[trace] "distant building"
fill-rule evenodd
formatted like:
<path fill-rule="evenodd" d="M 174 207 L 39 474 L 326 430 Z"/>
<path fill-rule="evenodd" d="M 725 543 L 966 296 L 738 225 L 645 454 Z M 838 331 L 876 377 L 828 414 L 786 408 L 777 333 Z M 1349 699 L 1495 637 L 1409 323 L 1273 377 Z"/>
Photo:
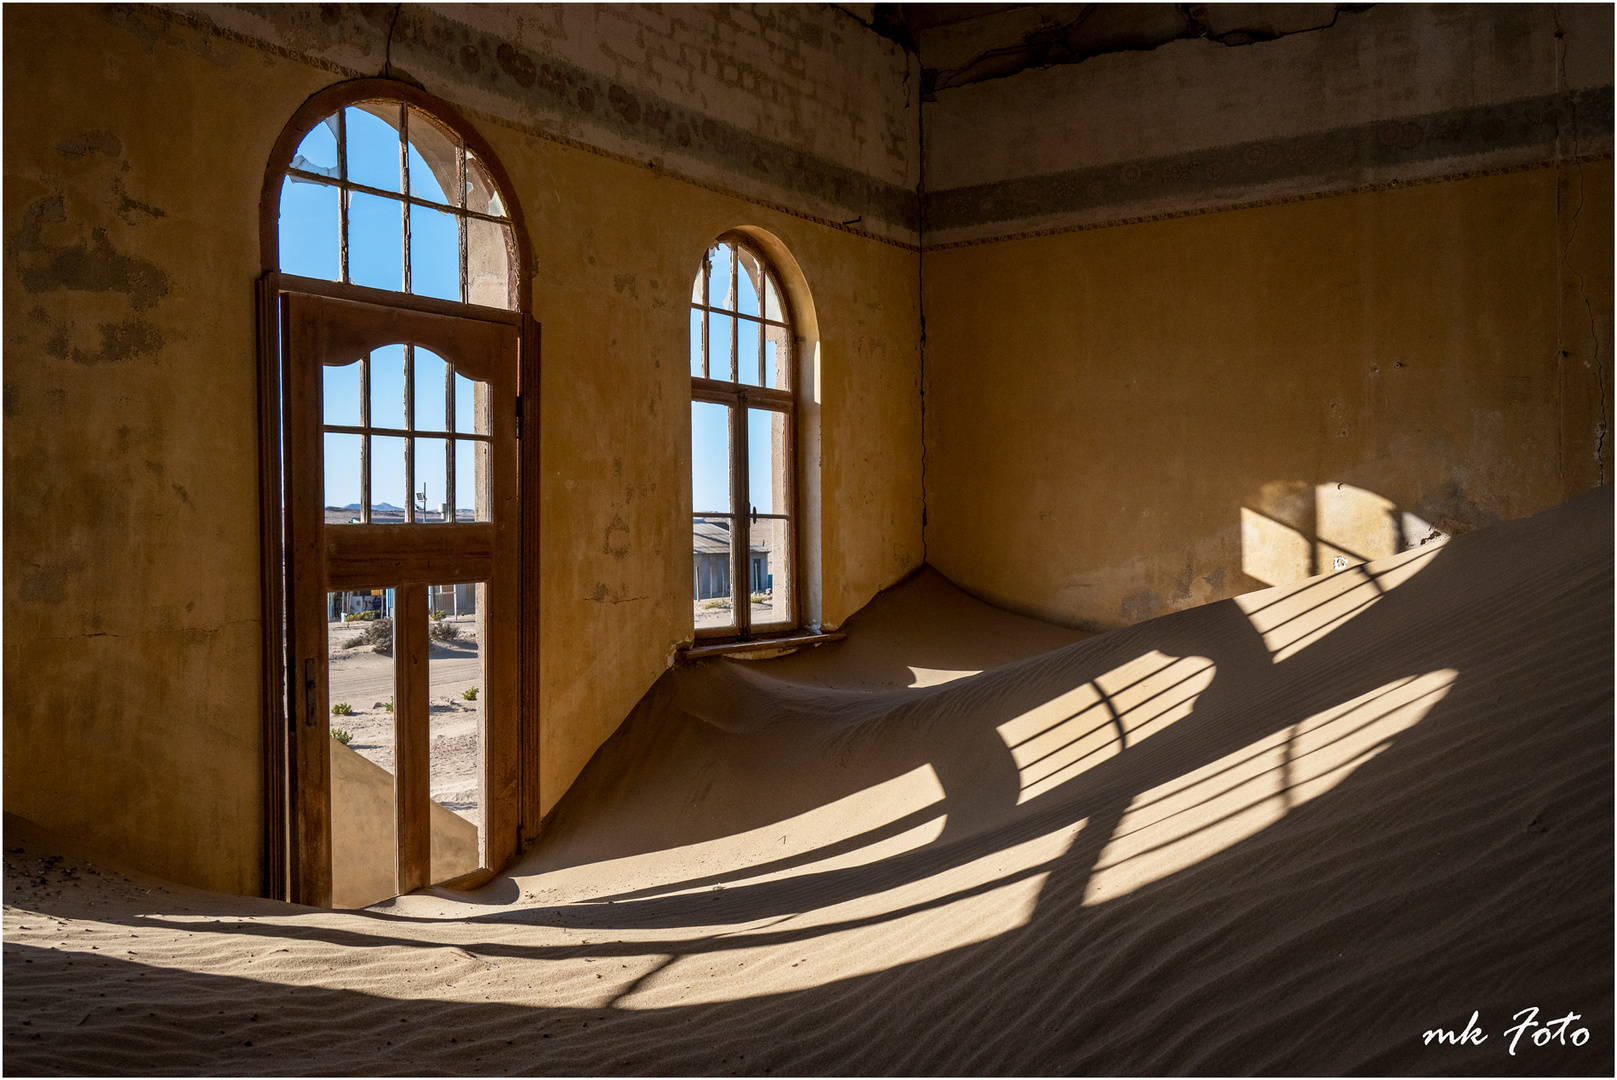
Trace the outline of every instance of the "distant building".
<path fill-rule="evenodd" d="M 731 549 L 729 522 L 712 519 L 697 519 L 693 526 L 694 584 L 695 600 L 729 597 L 730 593 L 729 565 Z M 772 574 L 770 568 L 770 552 L 767 541 L 754 541 L 749 551 L 751 566 L 751 591 L 756 594 L 772 590 Z"/>

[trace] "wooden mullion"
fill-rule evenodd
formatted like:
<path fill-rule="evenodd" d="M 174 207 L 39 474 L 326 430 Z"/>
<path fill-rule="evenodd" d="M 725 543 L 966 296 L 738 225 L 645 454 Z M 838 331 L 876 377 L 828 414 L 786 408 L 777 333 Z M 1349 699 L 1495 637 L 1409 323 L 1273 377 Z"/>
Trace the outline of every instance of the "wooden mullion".
<path fill-rule="evenodd" d="M 736 400 L 738 392 L 738 383 L 707 379 L 700 379 L 692 377 L 691 388 L 693 400 L 720 403 L 729 403 Z M 773 388 L 747 386 L 746 390 L 752 407 L 790 413 L 795 410 L 795 398 L 791 392 Z"/>
<path fill-rule="evenodd" d="M 344 282 L 338 282 L 276 272 L 272 278 L 273 286 L 281 291 L 323 296 L 401 310 L 447 316 L 461 320 L 496 323 L 511 326 L 521 326 L 523 314 L 519 311 L 472 304 L 464 304 L 433 297 L 407 294 Z"/>
<path fill-rule="evenodd" d="M 415 483 L 414 454 L 416 441 L 413 436 L 415 427 L 414 412 L 414 344 L 404 343 L 404 405 L 406 433 L 404 447 L 404 461 L 407 499 L 405 509 L 405 524 L 415 524 Z"/>
<path fill-rule="evenodd" d="M 402 895 L 430 884 L 430 807 L 429 653 L 427 584 L 411 583 L 397 588 L 394 627 L 396 702 L 394 714 L 394 790 L 396 871 L 395 888 Z"/>
<path fill-rule="evenodd" d="M 538 432 L 541 413 L 541 337 L 539 324 L 529 315 L 524 321 L 518 391 L 523 402 L 526 425 L 519 442 L 519 479 L 521 506 L 520 565 L 521 625 L 520 776 L 520 835 L 524 848 L 538 839 L 542 820 L 541 659 L 541 568 L 542 546 L 541 523 L 541 439 Z"/>
<path fill-rule="evenodd" d="M 263 555 L 261 562 L 261 624 L 264 628 L 262 725 L 265 801 L 261 894 L 270 899 L 287 900 L 289 884 L 288 844 L 289 836 L 288 799 L 289 707 L 284 635 L 270 633 L 268 628 L 283 626 L 284 598 L 283 556 L 285 541 L 282 507 L 281 325 L 278 296 L 265 280 L 260 280 L 255 297 L 258 323 L 259 465 L 260 532 Z"/>
<path fill-rule="evenodd" d="M 288 352 L 283 387 L 286 464 L 284 479 L 288 534 L 286 567 L 290 584 L 287 615 L 288 659 L 292 672 L 289 785 L 293 827 L 291 840 L 292 900 L 312 906 L 330 906 L 332 893 L 329 725 L 326 716 L 328 705 L 328 651 L 322 540 L 324 530 L 322 449 L 320 428 L 322 327 L 319 312 L 320 300 L 293 296 L 286 299 Z"/>
<path fill-rule="evenodd" d="M 732 608 L 737 634 L 744 638 L 750 634 L 750 589 L 741 588 L 747 581 L 743 568 L 747 563 L 750 535 L 749 513 L 750 509 L 747 442 L 747 395 L 741 392 L 735 405 L 730 408 L 732 496 L 735 515 L 731 532 L 731 584 Z"/>

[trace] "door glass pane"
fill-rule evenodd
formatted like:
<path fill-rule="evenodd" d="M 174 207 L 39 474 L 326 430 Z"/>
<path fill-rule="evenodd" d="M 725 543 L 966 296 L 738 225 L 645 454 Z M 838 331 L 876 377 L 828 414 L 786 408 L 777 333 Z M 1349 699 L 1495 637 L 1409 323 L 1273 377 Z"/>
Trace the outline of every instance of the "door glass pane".
<path fill-rule="evenodd" d="M 353 284 L 394 291 L 403 291 L 403 250 L 402 201 L 352 191 L 349 206 L 349 276 Z"/>
<path fill-rule="evenodd" d="M 414 350 L 413 364 L 414 394 L 414 430 L 448 431 L 445 401 L 448 366 L 440 357 L 428 350 L 418 346 Z"/>
<path fill-rule="evenodd" d="M 693 523 L 694 622 L 698 630 L 734 628 L 735 620 L 732 605 L 730 564 L 731 552 L 731 519 L 727 516 L 695 516 Z"/>
<path fill-rule="evenodd" d="M 326 594 L 329 644 L 328 693 L 331 746 L 331 809 L 333 906 L 360 907 L 395 896 L 394 705 L 395 697 L 391 589 Z"/>
<path fill-rule="evenodd" d="M 457 521 L 491 521 L 491 502 L 488 491 L 489 473 L 489 446 L 487 442 L 461 439 L 455 441 L 455 500 Z"/>
<path fill-rule="evenodd" d="M 753 408 L 747 410 L 748 428 L 748 473 L 750 509 L 753 514 L 786 514 L 790 512 L 788 501 L 789 478 L 786 474 L 787 452 L 787 426 L 785 413 Z"/>
<path fill-rule="evenodd" d="M 288 177 L 283 181 L 279 222 L 280 267 L 285 273 L 327 280 L 338 280 L 340 275 L 339 250 L 339 188 Z"/>
<path fill-rule="evenodd" d="M 404 404 L 405 366 L 405 349 L 403 345 L 393 344 L 374 350 L 370 358 L 370 427 L 401 429 L 406 428 Z"/>
<path fill-rule="evenodd" d="M 790 519 L 770 518 L 752 522 L 749 532 L 749 556 L 748 581 L 751 591 L 751 619 L 754 628 L 761 628 L 766 624 L 791 622 L 792 580 L 792 528 Z"/>
<path fill-rule="evenodd" d="M 389 116 L 392 121 L 382 119 L 361 107 L 351 107 L 346 110 L 345 119 L 347 134 L 348 176 L 353 182 L 393 192 L 402 191 L 400 172 L 400 140 L 398 132 L 399 105 L 376 103 L 368 106 Z"/>
<path fill-rule="evenodd" d="M 410 291 L 415 294 L 454 301 L 460 301 L 459 252 L 458 229 L 454 215 L 420 206 L 411 206 L 411 280 Z"/>
<path fill-rule="evenodd" d="M 699 513 L 732 511 L 730 457 L 729 407 L 708 402 L 692 402 L 692 488 L 693 510 Z"/>
<path fill-rule="evenodd" d="M 419 523 L 436 523 L 448 520 L 447 440 L 438 438 L 416 438 L 415 443 L 414 468 L 414 488 L 416 504 L 415 520 Z"/>
<path fill-rule="evenodd" d="M 371 519 L 374 524 L 401 524 L 405 521 L 404 508 L 410 496 L 406 485 L 405 464 L 406 438 L 391 436 L 371 436 Z"/>
<path fill-rule="evenodd" d="M 361 362 L 356 361 L 342 366 L 327 366 L 323 368 L 323 422 L 327 425 L 359 426 L 361 422 L 360 406 Z"/>
<path fill-rule="evenodd" d="M 740 382 L 755 386 L 760 385 L 760 353 L 759 324 L 748 319 L 738 319 L 737 336 L 738 340 L 737 351 L 738 377 Z"/>
<path fill-rule="evenodd" d="M 429 777 L 431 832 L 431 881 L 441 881 L 473 871 L 480 865 L 479 836 L 481 821 L 481 721 L 487 686 L 481 649 L 483 584 L 455 584 L 428 587 Z"/>
<path fill-rule="evenodd" d="M 323 446 L 325 482 L 324 500 L 325 510 L 324 519 L 326 524 L 347 524 L 359 521 L 361 501 L 361 455 L 364 437 L 357 434 L 334 433 L 326 432 Z"/>

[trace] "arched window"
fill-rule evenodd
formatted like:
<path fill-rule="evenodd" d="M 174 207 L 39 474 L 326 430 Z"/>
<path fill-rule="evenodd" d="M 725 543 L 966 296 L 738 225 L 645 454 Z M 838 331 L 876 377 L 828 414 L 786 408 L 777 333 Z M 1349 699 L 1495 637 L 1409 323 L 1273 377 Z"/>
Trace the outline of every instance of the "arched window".
<path fill-rule="evenodd" d="M 266 646 L 266 893 L 310 904 L 352 906 L 505 865 L 537 827 L 537 732 L 527 729 L 537 652 L 536 595 L 523 589 L 523 542 L 537 543 L 537 437 L 521 438 L 523 403 L 537 394 L 537 329 L 528 315 L 526 234 L 503 173 L 489 148 L 449 106 L 404 83 L 375 79 L 340 84 L 310 98 L 287 125 L 267 167 L 261 210 L 260 353 L 265 606 Z M 446 700 L 460 727 L 444 730 Z"/>
<path fill-rule="evenodd" d="M 751 637 L 790 630 L 798 626 L 794 441 L 795 340 L 790 307 L 779 277 L 762 251 L 741 234 L 727 234 L 705 254 L 693 286 L 690 329 L 692 402 L 693 588 L 695 634 L 698 638 Z"/>
<path fill-rule="evenodd" d="M 280 190 L 278 268 L 285 273 L 391 291 L 509 309 L 518 308 L 515 241 L 510 216 L 488 165 L 465 139 L 426 112 L 395 98 L 361 101 L 333 111 L 304 136 L 285 171 Z"/>

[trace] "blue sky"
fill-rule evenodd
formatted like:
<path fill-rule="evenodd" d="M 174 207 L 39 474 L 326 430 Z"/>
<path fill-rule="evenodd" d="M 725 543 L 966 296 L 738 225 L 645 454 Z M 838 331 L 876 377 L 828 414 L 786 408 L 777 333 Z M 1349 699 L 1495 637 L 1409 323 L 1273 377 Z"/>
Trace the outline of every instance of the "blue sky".
<path fill-rule="evenodd" d="M 288 179 L 283 186 L 280 224 L 281 268 L 288 273 L 329 280 L 340 278 L 338 188 Z M 403 291 L 403 233 L 400 201 L 355 191 L 350 198 L 349 278 L 358 285 Z M 411 292 L 459 300 L 459 250 L 455 216 L 423 207 L 411 206 Z M 727 406 L 692 403 L 692 462 L 693 510 L 730 512 Z M 359 108 L 345 112 L 351 180 L 394 193 L 402 191 L 396 129 Z M 373 426 L 403 427 L 404 347 L 395 344 L 374 352 L 371 367 L 371 419 Z M 326 503 L 335 507 L 359 503 L 359 436 L 326 435 Z M 375 436 L 372 445 L 372 504 L 406 505 L 403 439 Z M 444 429 L 444 361 L 425 350 L 416 349 L 415 429 Z M 747 419 L 752 502 L 761 513 L 771 509 L 771 413 L 752 408 Z M 324 369 L 326 423 L 359 424 L 359 365 Z M 417 438 L 415 492 L 426 482 L 428 509 L 436 509 L 445 497 L 445 438 Z M 338 166 L 336 124 L 334 119 L 316 127 L 300 146 L 293 166 L 335 178 Z M 730 318 L 712 315 L 709 328 L 714 378 L 729 379 Z M 757 384 L 758 326 L 743 319 L 737 331 L 741 382 Z M 446 196 L 413 145 L 409 151 L 412 194 L 439 202 Z M 462 441 L 456 455 L 457 504 L 463 510 L 473 507 L 472 444 Z M 714 248 L 709 281 L 710 296 L 722 303 L 729 290 L 728 250 Z M 471 432 L 472 383 L 456 375 L 456 429 Z M 740 275 L 738 310 L 757 315 L 760 301 L 746 273 Z M 700 375 L 700 317 L 693 311 L 690 342 L 693 374 Z M 776 382 L 776 341 L 765 341 L 765 383 Z M 780 317 L 772 288 L 766 302 L 770 317 Z"/>

